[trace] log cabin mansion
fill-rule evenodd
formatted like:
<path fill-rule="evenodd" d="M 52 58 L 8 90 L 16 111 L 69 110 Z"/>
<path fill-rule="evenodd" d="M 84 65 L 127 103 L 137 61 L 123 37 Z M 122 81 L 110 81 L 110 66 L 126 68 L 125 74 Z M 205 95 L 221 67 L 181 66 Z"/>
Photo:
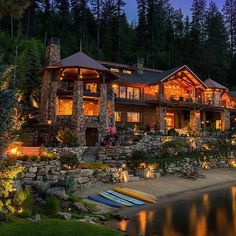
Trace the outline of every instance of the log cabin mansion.
<path fill-rule="evenodd" d="M 60 59 L 60 46 L 55 43 L 47 46 L 46 54 L 48 66 L 42 70 L 43 81 L 42 86 L 40 108 L 40 124 L 37 126 L 43 128 L 50 126 L 51 135 L 61 128 L 71 128 L 76 130 L 78 140 L 80 145 L 89 145 L 87 146 L 99 145 L 107 134 L 108 130 L 115 127 L 120 124 L 135 124 L 153 129 L 160 132 L 165 132 L 170 129 L 185 129 L 188 127 L 194 131 L 203 131 L 210 127 L 218 130 L 225 131 L 234 127 L 236 118 L 236 92 L 230 92 L 229 89 L 211 79 L 201 80 L 187 65 L 165 71 L 146 68 L 143 67 L 143 60 L 139 59 L 136 64 L 132 66 L 102 61 L 96 61 L 81 51 L 70 56 L 64 59 Z M 38 136 L 40 136 L 40 128 L 38 128 Z"/>

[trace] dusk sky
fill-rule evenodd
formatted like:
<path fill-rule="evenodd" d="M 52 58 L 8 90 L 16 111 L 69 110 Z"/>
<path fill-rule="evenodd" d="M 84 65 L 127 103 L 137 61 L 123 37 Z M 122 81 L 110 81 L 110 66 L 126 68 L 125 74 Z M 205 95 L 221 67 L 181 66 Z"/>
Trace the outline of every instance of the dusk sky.
<path fill-rule="evenodd" d="M 137 21 L 137 9 L 136 0 L 126 0 L 126 6 L 125 8 L 128 19 L 131 22 L 133 20 Z M 177 9 L 182 8 L 183 12 L 185 15 L 189 15 L 190 13 L 190 9 L 192 4 L 192 0 L 171 0 L 172 5 Z M 221 10 L 224 4 L 225 0 L 214 0 L 212 1 L 216 2 Z M 208 4 L 211 0 L 207 0 Z"/>

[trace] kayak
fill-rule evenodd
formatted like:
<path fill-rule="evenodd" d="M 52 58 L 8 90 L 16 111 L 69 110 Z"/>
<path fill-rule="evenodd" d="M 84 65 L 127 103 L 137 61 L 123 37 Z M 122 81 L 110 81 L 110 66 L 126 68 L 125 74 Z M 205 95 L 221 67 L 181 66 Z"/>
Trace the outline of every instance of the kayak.
<path fill-rule="evenodd" d="M 156 203 L 157 201 L 157 200 L 156 196 L 144 192 L 129 188 L 118 187 L 114 187 L 113 190 L 122 194 L 127 195 L 131 197 L 132 197 L 145 201 L 153 203 Z"/>
<path fill-rule="evenodd" d="M 132 206 L 134 206 L 134 204 L 125 200 L 115 196 L 106 192 L 99 192 L 99 194 L 103 197 L 115 202 L 119 204 L 120 204 L 131 207 Z"/>
<path fill-rule="evenodd" d="M 116 192 L 112 190 L 107 190 L 107 192 L 115 196 L 130 202 L 136 205 L 143 205 L 144 203 L 144 202 L 134 198 L 132 198 L 126 195 L 124 195 L 120 193 Z"/>
<path fill-rule="evenodd" d="M 99 196 L 94 195 L 90 195 L 89 194 L 88 199 L 101 203 L 102 203 L 109 206 L 118 208 L 122 207 L 122 204 L 117 203 L 104 198 Z"/>

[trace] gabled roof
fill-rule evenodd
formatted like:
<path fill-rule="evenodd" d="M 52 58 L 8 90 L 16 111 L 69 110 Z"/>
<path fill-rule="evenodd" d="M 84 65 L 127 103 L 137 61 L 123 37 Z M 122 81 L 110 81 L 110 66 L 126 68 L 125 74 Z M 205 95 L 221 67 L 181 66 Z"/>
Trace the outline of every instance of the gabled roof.
<path fill-rule="evenodd" d="M 227 90 L 229 89 L 224 86 L 213 80 L 209 78 L 203 82 L 207 85 L 208 88 L 218 88 L 226 90 Z"/>
<path fill-rule="evenodd" d="M 84 53 L 82 52 L 77 52 L 77 53 L 58 61 L 48 66 L 47 68 L 72 67 L 77 67 L 81 68 L 92 69 L 105 72 L 111 73 L 109 69 L 99 63 L 95 60 L 90 57 Z"/>
<path fill-rule="evenodd" d="M 175 74 L 185 69 L 186 70 L 191 74 L 205 87 L 207 87 L 205 83 L 189 68 L 185 65 L 183 66 L 171 69 L 165 71 L 145 70 L 145 68 L 143 74 L 139 74 L 135 72 L 134 72 L 130 75 L 126 75 L 122 73 L 119 73 L 120 78 L 116 81 L 120 82 L 133 83 L 138 83 L 148 85 L 157 84 L 161 82 L 163 82 Z"/>

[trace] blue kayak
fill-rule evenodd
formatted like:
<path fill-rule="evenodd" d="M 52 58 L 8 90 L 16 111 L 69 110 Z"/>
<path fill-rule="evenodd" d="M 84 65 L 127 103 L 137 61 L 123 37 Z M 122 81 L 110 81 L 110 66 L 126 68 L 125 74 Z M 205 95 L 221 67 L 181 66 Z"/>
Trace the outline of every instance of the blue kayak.
<path fill-rule="evenodd" d="M 94 195 L 90 195 L 89 194 L 88 199 L 101 203 L 102 203 L 109 206 L 118 208 L 123 206 L 122 205 L 122 204 L 117 203 L 112 201 L 99 196 Z"/>
<path fill-rule="evenodd" d="M 107 192 L 99 192 L 99 194 L 103 197 L 115 202 L 126 206 L 130 206 L 128 207 L 134 206 L 134 204 L 125 200 L 115 196 Z"/>
<path fill-rule="evenodd" d="M 126 195 L 116 192 L 112 190 L 107 190 L 107 192 L 115 196 L 130 202 L 136 205 L 144 205 L 144 202 L 139 200 L 135 198 L 130 197 Z"/>

